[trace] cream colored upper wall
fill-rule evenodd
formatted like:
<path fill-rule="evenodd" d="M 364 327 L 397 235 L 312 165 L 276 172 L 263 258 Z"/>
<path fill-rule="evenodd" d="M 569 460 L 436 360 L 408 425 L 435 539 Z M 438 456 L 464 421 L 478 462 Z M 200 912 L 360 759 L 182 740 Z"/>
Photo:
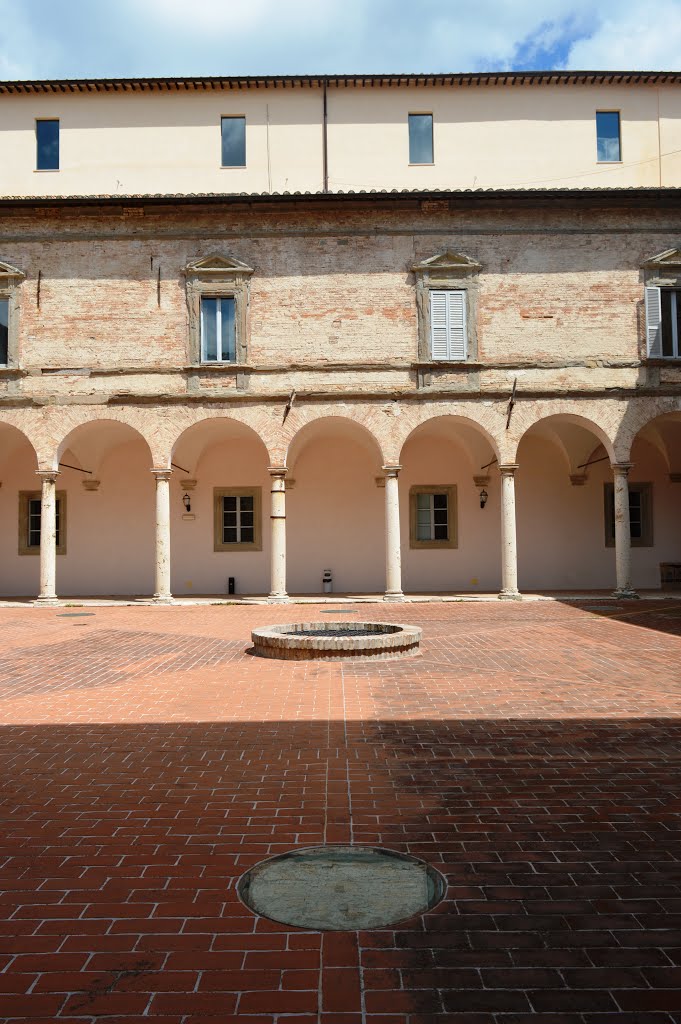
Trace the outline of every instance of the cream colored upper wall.
<path fill-rule="evenodd" d="M 204 93 L 102 94 L 64 96 L 40 95 L 2 97 L 0 101 L 0 195 L 55 195 L 218 192 L 225 193 L 301 190 L 318 191 L 322 186 L 321 91 L 308 89 L 296 92 L 276 90 L 231 91 Z M 245 168 L 222 168 L 220 121 L 223 116 L 245 116 L 247 127 Z M 35 119 L 56 118 L 60 120 L 60 171 L 36 171 Z"/>
<path fill-rule="evenodd" d="M 330 189 L 412 188 L 416 189 L 610 187 L 681 185 L 681 91 L 675 86 L 569 86 L 447 87 L 392 88 L 338 87 L 328 89 L 328 162 Z M 226 90 L 219 92 L 50 94 L 8 95 L 0 99 L 0 195 L 45 195 L 220 192 L 317 191 L 323 187 L 322 89 L 304 87 L 295 89 Z M 433 113 L 435 161 L 432 166 L 409 166 L 407 117 L 410 112 Z M 246 168 L 220 168 L 220 117 L 244 115 L 247 123 Z M 596 160 L 596 110 L 620 110 L 622 125 L 622 163 L 600 163 Z M 60 118 L 61 169 L 55 172 L 35 170 L 35 119 Z"/>

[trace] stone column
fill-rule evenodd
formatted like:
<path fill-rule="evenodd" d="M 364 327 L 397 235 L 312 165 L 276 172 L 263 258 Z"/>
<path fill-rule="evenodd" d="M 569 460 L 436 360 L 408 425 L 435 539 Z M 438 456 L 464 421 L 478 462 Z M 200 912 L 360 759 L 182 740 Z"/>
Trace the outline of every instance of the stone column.
<path fill-rule="evenodd" d="M 613 595 L 620 598 L 634 598 L 638 596 L 633 589 L 631 583 L 631 545 L 629 505 L 628 474 L 632 464 L 628 463 L 612 464 L 614 479 L 614 517 L 615 539 L 616 579 L 616 589 Z"/>
<path fill-rule="evenodd" d="M 398 475 L 402 465 L 386 465 L 382 467 L 385 474 L 385 511 L 386 515 L 385 530 L 386 556 L 385 560 L 386 570 L 386 588 L 384 596 L 384 601 L 404 601 L 404 595 L 402 591 L 401 570 L 401 547 Z"/>
<path fill-rule="evenodd" d="M 47 605 L 59 604 L 56 593 L 56 479 L 59 474 L 55 471 L 40 471 L 36 473 L 42 479 L 40 546 L 40 591 L 37 603 Z"/>
<path fill-rule="evenodd" d="M 287 603 L 289 599 L 287 594 L 286 581 L 286 492 L 285 477 L 288 470 L 283 466 L 272 466 L 268 468 L 271 480 L 271 588 L 267 603 Z"/>
<path fill-rule="evenodd" d="M 520 600 L 521 596 L 518 590 L 517 581 L 517 553 L 516 530 L 515 487 L 515 471 L 519 467 L 515 464 L 499 465 L 501 477 L 501 521 L 502 587 L 498 597 L 503 600 Z"/>
<path fill-rule="evenodd" d="M 170 583 L 170 490 L 169 486 L 172 470 L 164 469 L 152 469 L 156 484 L 156 496 L 155 551 L 155 586 L 154 599 L 156 603 L 172 603 L 172 597 Z"/>

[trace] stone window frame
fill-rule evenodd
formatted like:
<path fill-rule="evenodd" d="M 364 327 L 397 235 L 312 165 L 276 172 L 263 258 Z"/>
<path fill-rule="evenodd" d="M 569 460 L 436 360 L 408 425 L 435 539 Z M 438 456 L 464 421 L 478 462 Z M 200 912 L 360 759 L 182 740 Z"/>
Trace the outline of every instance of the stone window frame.
<path fill-rule="evenodd" d="M 628 485 L 629 493 L 638 492 L 643 496 L 641 504 L 642 514 L 642 536 L 638 538 L 631 537 L 631 547 L 654 547 L 653 508 L 653 486 L 652 482 L 629 481 Z M 605 481 L 604 486 L 604 538 L 605 546 L 609 548 L 615 548 L 614 499 L 614 483 Z"/>
<path fill-rule="evenodd" d="M 411 485 L 409 492 L 409 529 L 410 549 L 458 549 L 458 504 L 457 485 L 453 484 L 445 485 Z M 449 536 L 448 540 L 433 540 L 425 541 L 417 539 L 417 496 L 424 493 L 428 494 L 445 492 L 448 497 L 448 524 Z"/>
<path fill-rule="evenodd" d="M 258 486 L 251 487 L 214 487 L 213 492 L 213 539 L 215 552 L 245 552 L 262 551 L 262 487 Z M 227 543 L 222 542 L 222 497 L 243 496 L 252 496 L 254 500 L 254 541 L 250 543 L 239 542 Z"/>
<path fill-rule="evenodd" d="M 681 249 L 668 249 L 642 262 L 644 294 L 646 288 L 672 289 L 681 292 Z M 648 355 L 648 325 L 645 302 L 643 302 L 642 331 L 639 336 L 639 346 L 641 359 L 652 362 L 667 363 L 681 361 L 681 353 L 677 356 Z"/>
<path fill-rule="evenodd" d="M 0 300 L 8 301 L 8 354 L 6 363 L 0 363 L 0 370 L 16 368 L 19 364 L 19 324 L 21 284 L 25 279 L 25 274 L 17 268 L 9 264 L 0 261 Z"/>
<path fill-rule="evenodd" d="M 22 489 L 19 493 L 18 520 L 18 555 L 40 555 L 40 545 L 28 545 L 28 506 L 29 500 L 42 500 L 42 495 L 40 490 L 27 491 Z M 63 490 L 58 490 L 55 496 L 56 501 L 60 503 L 60 542 L 56 548 L 56 555 L 67 555 L 67 493 Z"/>
<path fill-rule="evenodd" d="M 435 366 L 460 365 L 464 363 L 477 362 L 479 358 L 477 324 L 480 285 L 479 276 L 483 266 L 471 257 L 451 250 L 447 250 L 412 265 L 411 269 L 415 276 L 418 331 L 418 360 Z M 430 292 L 438 290 L 464 291 L 466 314 L 466 359 L 453 361 L 433 359 L 431 348 Z"/>
<path fill-rule="evenodd" d="M 250 279 L 254 271 L 250 266 L 230 256 L 222 254 L 212 254 L 189 262 L 184 269 L 189 325 L 188 347 L 190 365 L 197 368 L 216 367 L 230 367 L 246 364 L 249 346 L 249 324 L 248 311 L 250 296 Z M 215 298 L 235 298 L 235 362 L 201 361 L 201 301 L 202 297 Z"/>

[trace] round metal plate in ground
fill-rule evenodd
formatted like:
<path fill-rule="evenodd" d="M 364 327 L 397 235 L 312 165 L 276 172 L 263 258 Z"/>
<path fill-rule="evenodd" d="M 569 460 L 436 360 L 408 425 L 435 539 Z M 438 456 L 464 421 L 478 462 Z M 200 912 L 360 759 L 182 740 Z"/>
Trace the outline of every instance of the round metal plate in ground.
<path fill-rule="evenodd" d="M 247 906 L 257 913 L 279 923 L 315 930 L 352 930 L 384 927 L 423 912 L 434 906 L 444 895 L 445 883 L 439 873 L 420 860 L 388 850 L 370 847 L 324 846 L 295 851 L 258 864 L 241 878 L 238 888 L 239 895 Z"/>

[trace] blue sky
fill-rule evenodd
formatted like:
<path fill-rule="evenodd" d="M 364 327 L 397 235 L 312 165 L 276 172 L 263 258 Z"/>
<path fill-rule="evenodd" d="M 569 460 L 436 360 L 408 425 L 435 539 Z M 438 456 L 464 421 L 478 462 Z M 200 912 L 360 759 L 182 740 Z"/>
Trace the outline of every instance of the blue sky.
<path fill-rule="evenodd" d="M 195 0 L 37 0 L 0 0 L 0 78 L 25 78 L 339 73 L 405 71 L 457 71 L 549 68 L 681 70 L 681 0 L 657 0 L 647 7 L 636 0 L 482 0 L 467 6 L 459 0 Z"/>

